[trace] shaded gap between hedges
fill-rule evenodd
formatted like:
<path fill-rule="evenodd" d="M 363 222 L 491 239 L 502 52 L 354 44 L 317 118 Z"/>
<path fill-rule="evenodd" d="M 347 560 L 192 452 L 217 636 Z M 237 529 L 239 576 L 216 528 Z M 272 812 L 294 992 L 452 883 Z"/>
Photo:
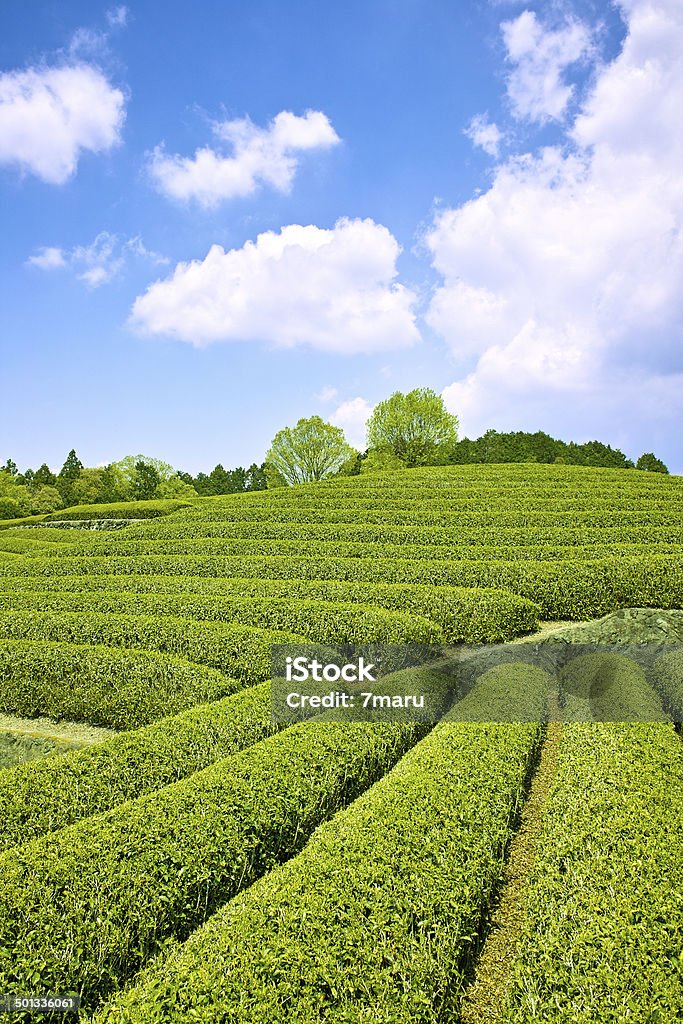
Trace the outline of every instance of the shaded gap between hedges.
<path fill-rule="evenodd" d="M 527 920 L 527 897 L 529 880 L 541 831 L 544 814 L 556 769 L 563 728 L 557 696 L 551 698 L 549 721 L 537 765 L 532 777 L 527 798 L 521 810 L 518 829 L 510 843 L 502 880 L 496 901 L 488 919 L 488 931 L 475 966 L 473 978 L 463 994 L 459 1012 L 450 1018 L 464 1024 L 497 1024 L 501 1015 L 519 942 Z"/>

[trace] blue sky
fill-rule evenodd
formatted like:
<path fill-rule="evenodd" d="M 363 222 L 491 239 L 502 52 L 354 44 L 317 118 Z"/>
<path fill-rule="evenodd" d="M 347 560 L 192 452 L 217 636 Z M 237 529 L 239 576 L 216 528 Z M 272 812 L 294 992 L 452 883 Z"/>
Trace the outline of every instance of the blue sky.
<path fill-rule="evenodd" d="M 525 3 L 503 0 L 358 0 L 337 5 L 292 1 L 103 4 L 57 0 L 31 4 L 8 0 L 0 8 L 0 184 L 2 211 L 0 461 L 59 467 L 72 446 L 88 466 L 143 452 L 193 472 L 261 461 L 275 431 L 315 412 L 344 427 L 351 442 L 363 447 L 363 424 L 374 404 L 394 391 L 427 385 L 440 392 L 470 438 L 489 428 L 544 430 L 568 440 L 603 439 L 633 457 L 651 449 L 681 473 L 683 198 L 679 184 L 683 155 L 683 13 L 678 0 L 595 0 Z"/>

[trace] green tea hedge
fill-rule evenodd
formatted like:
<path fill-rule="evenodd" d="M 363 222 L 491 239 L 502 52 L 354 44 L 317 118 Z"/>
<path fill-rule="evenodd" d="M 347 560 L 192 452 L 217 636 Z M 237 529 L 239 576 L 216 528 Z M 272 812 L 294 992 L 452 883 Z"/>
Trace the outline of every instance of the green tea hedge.
<path fill-rule="evenodd" d="M 56 643 L 41 639 L 0 639 L 0 709 L 2 713 L 31 718 L 41 715 L 121 729 L 137 728 L 205 702 L 217 700 L 237 690 L 243 684 L 210 668 L 170 655 L 141 650 L 122 650 L 97 644 Z"/>
<path fill-rule="evenodd" d="M 369 605 L 342 605 L 329 602 L 288 598 L 276 601 L 270 598 L 204 597 L 184 594 L 126 593 L 113 591 L 72 593 L 46 592 L 0 594 L 0 615 L 4 609 L 106 613 L 153 616 L 177 616 L 197 622 L 216 621 L 292 632 L 316 642 L 335 644 L 380 642 L 389 643 L 438 643 L 444 640 L 443 634 L 437 625 L 420 616 L 374 608 Z"/>
<path fill-rule="evenodd" d="M 0 856 L 0 988 L 4 991 L 82 991 L 86 1009 L 124 982 L 171 937 L 183 939 L 219 907 L 262 874 L 300 850 L 314 828 L 382 776 L 429 728 L 420 724 L 331 723 L 299 724 L 163 789 L 10 850 Z"/>
<path fill-rule="evenodd" d="M 135 519 L 150 518 L 169 514 L 191 506 L 191 502 L 169 499 L 133 501 L 87 505 L 80 505 L 58 510 L 43 517 L 41 521 L 46 522 L 57 520 L 66 520 L 119 519 L 130 518 Z"/>
<path fill-rule="evenodd" d="M 587 1024 L 646 1021 L 674 1024 L 683 1018 L 683 904 L 679 882 L 683 874 L 683 747 L 671 725 L 656 723 L 570 723 L 564 729 L 555 784 L 546 811 L 528 894 L 528 920 L 511 973 L 511 985 L 501 1017 L 507 1024 L 530 1024 L 536 1022 Z"/>
<path fill-rule="evenodd" d="M 241 626 L 206 622 L 198 623 L 193 620 L 169 616 L 160 617 L 97 613 L 42 612 L 10 611 L 3 609 L 0 613 L 0 638 L 83 644 L 103 644 L 116 647 L 137 648 L 179 655 L 197 663 L 224 671 L 245 685 L 263 680 L 270 675 L 272 645 L 302 643 L 302 638 L 292 633 Z"/>
<path fill-rule="evenodd" d="M 660 655 L 655 662 L 651 676 L 651 680 L 661 697 L 665 707 L 679 727 L 683 722 L 683 647 L 677 649 Z"/>
<path fill-rule="evenodd" d="M 533 602 L 502 589 L 456 588 L 416 584 L 363 583 L 329 580 L 214 579 L 200 576 L 92 575 L 54 576 L 4 576 L 0 578 L 0 587 L 8 604 L 13 604 L 15 595 L 29 591 L 46 593 L 56 591 L 86 593 L 117 589 L 125 592 L 180 595 L 187 594 L 253 601 L 304 601 L 369 604 L 394 611 L 403 611 L 432 620 L 441 627 L 448 642 L 497 642 L 536 629 L 540 609 Z"/>
<path fill-rule="evenodd" d="M 28 763 L 0 772 L 0 849 L 5 849 L 47 832 L 62 828 L 75 821 L 109 809 L 126 801 L 162 788 L 266 737 L 281 728 L 271 721 L 270 681 L 208 704 L 203 704 L 140 729 L 53 758 Z M 151 684 L 151 672 L 144 678 Z"/>
<path fill-rule="evenodd" d="M 140 556 L 135 559 L 115 557 L 83 558 L 31 558 L 29 571 L 35 576 L 106 574 L 192 575 L 196 576 L 336 580 L 363 583 L 405 583 L 441 586 L 499 588 L 509 590 L 538 604 L 543 618 L 574 619 L 597 617 L 620 607 L 683 607 L 683 560 L 648 554 L 635 558 L 522 562 L 339 558 L 264 556 Z M 16 569 L 12 562 L 0 562 L 0 576 L 15 575 Z"/>
<path fill-rule="evenodd" d="M 109 556 L 136 558 L 142 556 L 208 556 L 255 557 L 274 555 L 281 557 L 315 557 L 321 559 L 351 558 L 358 559 L 392 559 L 470 561 L 555 561 L 570 558 L 574 560 L 635 557 L 645 554 L 667 555 L 673 558 L 683 559 L 683 547 L 679 544 L 655 544 L 651 541 L 634 544 L 615 542 L 585 546 L 556 544 L 512 545 L 442 546 L 419 544 L 383 544 L 314 540 L 292 540 L 273 542 L 269 539 L 253 538 L 197 538 L 159 539 L 152 537 L 130 540 L 123 536 L 109 537 L 66 549 L 54 546 L 46 554 L 58 557 L 81 557 L 85 558 Z M 24 542 L 21 550 L 31 554 L 31 545 Z M 44 554 L 40 546 L 36 545 L 36 554 Z"/>
<path fill-rule="evenodd" d="M 117 994 L 95 1018 L 97 1024 L 173 1024 L 189 1020 L 201 1024 L 248 1020 L 250 1024 L 312 1024 L 319 1021 L 370 1022 L 420 1022 L 457 1019 L 455 1006 L 477 952 L 476 933 L 498 885 L 515 818 L 542 737 L 547 679 L 539 669 L 519 664 L 492 669 L 457 707 L 458 722 L 447 718 L 365 794 L 316 831 L 305 849 L 286 865 L 271 872 L 217 913 L 181 947 L 156 960 L 127 994 Z M 505 724 L 482 721 L 501 700 L 513 720 Z M 514 723 L 516 705 L 523 716 L 533 707 L 537 721 Z"/>
<path fill-rule="evenodd" d="M 170 522 L 166 517 L 130 527 L 118 536 L 122 539 L 170 540 L 184 538 L 258 539 L 274 542 L 300 540 L 315 542 L 336 542 L 363 544 L 423 545 L 433 547 L 489 547 L 513 545 L 571 545 L 582 546 L 624 543 L 683 544 L 683 521 L 663 527 L 623 525 L 611 527 L 575 527 L 569 524 L 559 527 L 502 527 L 495 529 L 490 527 L 434 526 L 430 527 L 336 522 L 322 523 L 308 523 L 246 520 L 205 522 L 174 519 Z M 61 533 L 63 538 L 63 531 L 44 531 L 52 534 Z"/>

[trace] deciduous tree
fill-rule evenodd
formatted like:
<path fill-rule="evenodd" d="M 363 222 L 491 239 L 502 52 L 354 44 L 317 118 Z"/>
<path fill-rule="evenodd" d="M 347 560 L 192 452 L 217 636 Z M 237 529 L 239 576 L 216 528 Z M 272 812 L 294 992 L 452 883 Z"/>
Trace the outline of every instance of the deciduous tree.
<path fill-rule="evenodd" d="M 338 471 L 343 464 L 356 453 L 347 443 L 342 429 L 324 421 L 317 415 L 307 419 L 301 418 L 293 428 L 285 428 L 276 434 L 266 455 L 266 465 L 281 475 L 288 484 L 318 481 Z"/>
<path fill-rule="evenodd" d="M 396 392 L 389 398 L 376 406 L 367 424 L 367 440 L 369 449 L 389 452 L 408 467 L 433 464 L 448 461 L 457 441 L 458 418 L 447 411 L 443 399 L 428 387 L 406 393 Z"/>

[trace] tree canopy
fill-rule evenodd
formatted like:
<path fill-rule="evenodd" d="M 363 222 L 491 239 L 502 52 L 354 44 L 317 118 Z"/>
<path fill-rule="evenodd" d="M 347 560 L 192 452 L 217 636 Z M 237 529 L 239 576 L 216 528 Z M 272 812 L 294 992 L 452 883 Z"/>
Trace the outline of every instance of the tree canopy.
<path fill-rule="evenodd" d="M 456 416 L 448 412 L 442 398 L 429 388 L 419 388 L 407 393 L 396 392 L 376 406 L 367 424 L 367 441 L 369 449 L 390 453 L 408 467 L 446 462 L 457 441 L 458 420 Z"/>
<path fill-rule="evenodd" d="M 266 455 L 266 468 L 279 474 L 288 485 L 320 480 L 336 472 L 357 453 L 347 443 L 342 429 L 324 421 L 317 415 L 307 419 L 301 418 L 293 428 L 285 428 L 276 434 Z"/>
<path fill-rule="evenodd" d="M 638 459 L 635 466 L 636 469 L 652 472 L 657 472 L 667 474 L 669 473 L 668 469 L 664 463 L 651 452 L 647 452 L 642 454 Z"/>

